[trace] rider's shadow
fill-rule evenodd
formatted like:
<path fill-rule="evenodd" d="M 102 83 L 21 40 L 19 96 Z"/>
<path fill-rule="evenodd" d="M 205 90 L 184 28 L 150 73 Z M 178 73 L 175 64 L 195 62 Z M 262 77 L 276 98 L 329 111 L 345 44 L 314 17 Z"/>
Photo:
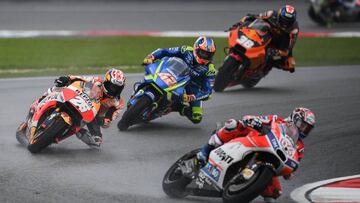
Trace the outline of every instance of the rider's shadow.
<path fill-rule="evenodd" d="M 108 153 L 101 149 L 94 149 L 89 147 L 84 144 L 84 146 L 79 146 L 83 143 L 76 144 L 72 143 L 61 143 L 57 145 L 53 144 L 49 146 L 40 152 L 33 154 L 29 153 L 32 159 L 37 159 L 38 161 L 42 161 L 42 159 L 45 163 L 47 159 L 56 160 L 62 160 L 57 164 L 64 164 L 66 165 L 71 163 L 72 165 L 75 164 L 85 165 L 88 163 L 100 162 L 103 163 L 111 163 L 117 156 L 111 153 Z M 23 145 L 18 145 L 21 146 L 23 149 Z"/>
<path fill-rule="evenodd" d="M 192 123 L 186 123 L 187 121 L 185 117 L 180 117 L 179 119 L 183 119 L 184 119 L 183 123 L 182 121 L 177 123 L 173 122 L 166 122 L 166 117 L 164 118 L 156 119 L 156 120 L 148 122 L 149 123 L 142 123 L 131 126 L 127 131 L 122 132 L 120 133 L 140 134 L 138 133 L 145 134 L 148 136 L 152 134 L 157 134 L 157 135 L 161 134 L 170 135 L 177 135 L 181 134 L 182 136 L 188 134 L 189 134 L 190 137 L 194 133 L 201 133 L 203 129 L 201 129 L 201 127 L 197 125 L 193 125 Z M 178 119 L 177 117 L 176 120 L 178 120 Z M 176 112 L 171 112 L 174 113 Z"/>

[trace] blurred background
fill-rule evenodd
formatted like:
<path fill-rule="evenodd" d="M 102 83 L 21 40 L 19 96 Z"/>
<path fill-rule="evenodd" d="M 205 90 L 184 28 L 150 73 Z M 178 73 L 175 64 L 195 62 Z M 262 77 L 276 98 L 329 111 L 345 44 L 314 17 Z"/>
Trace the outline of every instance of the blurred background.
<path fill-rule="evenodd" d="M 124 66 L 129 72 L 140 71 L 139 65 L 143 57 L 156 48 L 185 45 L 192 45 L 198 31 L 215 31 L 227 35 L 222 31 L 226 29 L 248 13 L 256 14 L 271 9 L 277 10 L 285 3 L 291 4 L 297 9 L 300 31 L 312 34 L 320 32 L 360 32 L 360 22 L 335 23 L 330 26 L 321 26 L 309 17 L 308 12 L 310 5 L 309 1 L 243 0 L 223 1 L 179 0 L 161 1 L 139 0 L 135 1 L 95 0 L 23 0 L 7 1 L 1 0 L 0 5 L 0 35 L 4 39 L 0 39 L 0 76 L 27 75 L 39 75 L 57 72 L 83 72 L 95 73 L 103 70 L 102 66 Z M 359 38 L 337 38 L 336 40 L 315 38 L 299 39 L 295 49 L 295 55 L 298 66 L 340 64 L 359 64 L 359 57 L 354 53 L 359 52 Z M 172 38 L 142 37 L 148 33 L 161 31 L 196 31 L 193 37 L 183 38 Z M 223 48 L 227 46 L 226 36 L 215 40 L 218 47 L 215 62 L 217 66 L 221 65 L 224 56 Z M 80 38 L 72 36 L 74 32 L 91 33 L 92 38 Z M 45 38 L 19 39 L 19 37 L 36 36 L 38 35 L 49 35 Z M 104 37 L 104 35 L 131 35 L 119 37 Z M 58 35 L 69 36 L 65 38 L 53 38 Z"/>

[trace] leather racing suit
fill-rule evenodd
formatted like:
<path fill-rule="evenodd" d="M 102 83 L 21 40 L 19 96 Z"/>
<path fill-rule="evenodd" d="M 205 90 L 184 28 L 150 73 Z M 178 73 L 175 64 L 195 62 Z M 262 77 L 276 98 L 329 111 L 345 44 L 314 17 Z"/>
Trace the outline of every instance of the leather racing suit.
<path fill-rule="evenodd" d="M 189 102 L 190 106 L 179 105 L 173 106 L 173 111 L 178 111 L 181 115 L 185 115 L 189 120 L 196 124 L 201 122 L 203 114 L 202 107 L 202 101 L 209 99 L 212 93 L 212 88 L 215 78 L 216 71 L 213 63 L 209 63 L 208 65 L 201 65 L 197 63 L 193 53 L 193 47 L 187 46 L 179 46 L 181 47 L 165 48 L 158 49 L 150 54 L 154 56 L 154 60 L 163 58 L 164 57 L 178 57 L 182 59 L 189 65 L 190 69 L 191 80 L 189 84 L 185 87 L 186 94 L 195 96 L 195 99 L 193 101 Z"/>

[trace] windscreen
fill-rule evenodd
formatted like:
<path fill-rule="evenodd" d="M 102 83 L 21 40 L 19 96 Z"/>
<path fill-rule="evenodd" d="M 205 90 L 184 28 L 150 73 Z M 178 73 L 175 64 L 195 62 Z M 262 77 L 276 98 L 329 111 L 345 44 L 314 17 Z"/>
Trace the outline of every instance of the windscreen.
<path fill-rule="evenodd" d="M 253 29 L 257 31 L 259 35 L 263 36 L 264 35 L 268 33 L 270 28 L 270 25 L 266 22 L 262 20 L 258 19 L 257 19 L 251 23 L 248 27 Z"/>
<path fill-rule="evenodd" d="M 102 93 L 101 90 L 101 85 L 94 84 L 90 82 L 86 82 L 84 83 L 83 84 L 83 92 L 88 95 L 90 99 L 92 99 L 96 100 L 100 98 Z"/>
<path fill-rule="evenodd" d="M 288 123 L 283 124 L 285 130 L 285 134 L 292 139 L 293 143 L 296 144 L 298 140 L 299 136 L 299 132 L 297 128 L 294 123 L 290 122 L 286 122 Z"/>
<path fill-rule="evenodd" d="M 167 66 L 170 73 L 177 77 L 181 77 L 185 76 L 189 74 L 189 68 L 188 66 L 182 59 L 174 57 L 171 57 L 167 62 Z"/>

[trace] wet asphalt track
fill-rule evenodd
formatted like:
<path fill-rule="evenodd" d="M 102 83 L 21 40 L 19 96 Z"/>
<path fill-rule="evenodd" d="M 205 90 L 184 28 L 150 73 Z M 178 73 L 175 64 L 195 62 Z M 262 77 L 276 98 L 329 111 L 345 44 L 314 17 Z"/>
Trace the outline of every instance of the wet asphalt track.
<path fill-rule="evenodd" d="M 0 202 L 164 202 L 222 202 L 218 199 L 190 198 L 180 201 L 167 198 L 161 188 L 161 180 L 168 167 L 182 154 L 205 143 L 216 122 L 231 118 L 238 118 L 244 114 L 260 114 L 277 113 L 285 117 L 294 106 L 306 106 L 316 113 L 318 122 L 313 134 L 306 141 L 305 155 L 298 172 L 292 181 L 284 183 L 284 194 L 279 202 L 290 202 L 289 193 L 295 188 L 307 183 L 340 176 L 359 174 L 360 170 L 359 148 L 360 138 L 360 66 L 345 67 L 299 68 L 294 74 L 273 70 L 256 88 L 249 90 L 238 88 L 231 89 L 223 93 L 215 93 L 213 99 L 205 103 L 204 108 L 205 114 L 203 122 L 199 125 L 193 125 L 186 119 L 174 113 L 145 125 L 134 126 L 127 132 L 119 132 L 114 126 L 104 131 L 104 143 L 101 150 L 91 150 L 74 136 L 62 143 L 50 147 L 38 155 L 32 155 L 15 140 L 15 131 L 18 123 L 24 118 L 30 103 L 48 87 L 52 84 L 53 78 L 0 79 L 0 130 Z M 128 85 L 124 92 L 124 98 L 128 98 L 131 92 L 130 88 L 134 82 L 140 79 L 142 75 L 129 75 Z"/>
<path fill-rule="evenodd" d="M 0 202 L 185 202 L 222 202 L 216 199 L 190 198 L 183 200 L 173 200 L 166 197 L 161 188 L 161 180 L 168 167 L 182 154 L 205 143 L 216 122 L 233 117 L 238 118 L 244 114 L 278 113 L 285 117 L 294 106 L 305 106 L 313 109 L 317 116 L 318 125 L 306 142 L 305 157 L 294 180 L 284 183 L 284 194 L 280 202 L 290 202 L 289 193 L 295 188 L 307 183 L 329 178 L 351 175 L 360 173 L 359 145 L 360 141 L 360 66 L 355 67 L 302 68 L 291 74 L 275 70 L 254 89 L 250 90 L 236 88 L 220 94 L 216 93 L 212 99 L 204 105 L 205 116 L 203 122 L 196 126 L 175 113 L 145 125 L 137 126 L 121 134 L 114 126 L 104 131 L 104 145 L 100 151 L 91 149 L 73 137 L 56 146 L 52 146 L 39 155 L 33 155 L 18 144 L 15 138 L 15 130 L 19 122 L 24 118 L 30 103 L 48 87 L 52 84 L 53 78 L 0 79 L 0 130 Z M 194 30 L 222 30 L 247 13 L 257 13 L 267 9 L 279 7 L 281 1 L 267 1 L 216 2 L 174 3 L 142 2 L 126 3 L 71 3 L 63 2 L 41 3 L 0 3 L 0 30 L 106 30 L 139 31 Z M 329 30 L 317 27 L 306 15 L 307 5 L 301 1 L 288 1 L 298 7 L 301 31 L 339 31 L 360 30 L 360 26 L 349 24 L 338 25 L 333 29 Z M 140 74 L 128 77 L 128 86 L 123 97 L 128 98 L 131 92 L 130 88 L 133 83 L 141 78 Z"/>
<path fill-rule="evenodd" d="M 178 30 L 182 31 L 186 30 L 193 31 L 201 30 L 212 31 L 220 31 L 226 29 L 248 13 L 259 13 L 269 9 L 277 9 L 284 4 L 284 1 L 271 0 L 207 1 L 186 1 L 186 3 L 179 1 L 126 1 L 122 1 L 118 2 L 114 1 L 77 1 L 63 0 L 46 2 L 46 0 L 30 1 L 0 2 L 0 30 L 79 30 L 138 31 L 161 31 Z M 354 24 L 341 24 L 335 25 L 332 29 L 328 29 L 317 26 L 307 15 L 308 5 L 306 1 L 294 0 L 285 1 L 298 9 L 298 17 L 301 31 L 360 31 L 360 23 Z"/>

